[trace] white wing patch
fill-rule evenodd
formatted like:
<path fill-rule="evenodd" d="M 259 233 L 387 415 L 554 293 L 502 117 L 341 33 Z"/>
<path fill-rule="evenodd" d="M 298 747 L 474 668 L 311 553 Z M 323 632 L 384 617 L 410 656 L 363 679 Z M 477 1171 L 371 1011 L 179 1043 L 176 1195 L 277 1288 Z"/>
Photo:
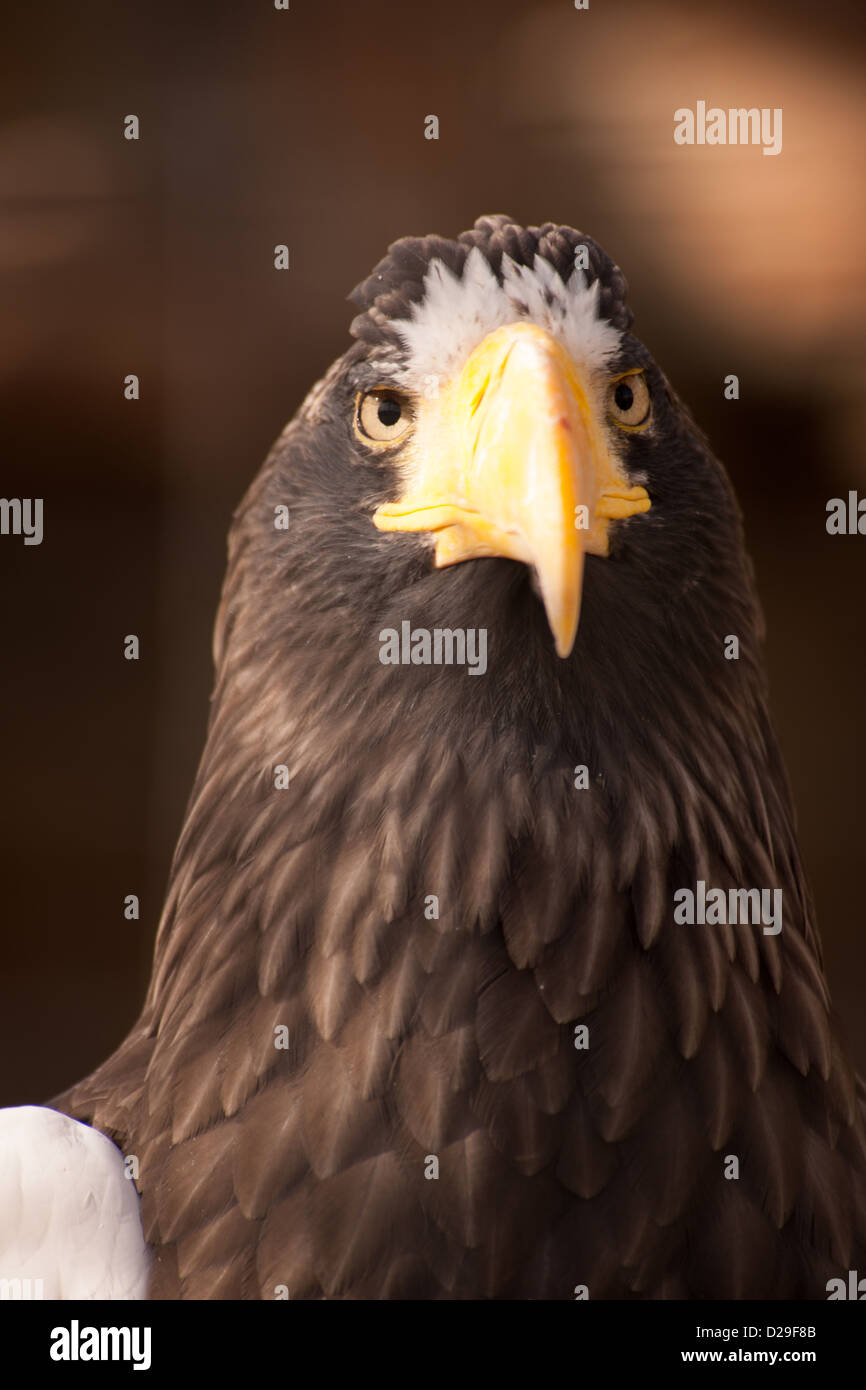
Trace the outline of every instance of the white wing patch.
<path fill-rule="evenodd" d="M 488 333 L 506 324 L 526 318 L 554 335 L 568 351 L 577 369 L 589 376 L 601 371 L 618 350 L 622 334 L 606 320 L 598 317 L 599 283 L 588 284 L 584 271 L 576 267 L 565 284 L 549 261 L 536 254 L 532 268 L 518 265 L 510 256 L 502 257 L 503 285 L 499 284 L 491 267 L 478 247 L 472 247 L 459 278 L 436 258 L 426 271 L 423 298 L 412 306 L 411 318 L 391 321 L 403 340 L 410 358 L 400 384 L 422 390 L 428 377 L 449 380 Z"/>
<path fill-rule="evenodd" d="M 101 1300 L 146 1299 L 150 1256 L 141 1228 L 140 1200 L 133 1182 L 125 1176 L 123 1154 L 105 1135 L 56 1111 L 40 1107 L 20 1107 L 0 1110 L 0 1298 L 27 1298 Z"/>

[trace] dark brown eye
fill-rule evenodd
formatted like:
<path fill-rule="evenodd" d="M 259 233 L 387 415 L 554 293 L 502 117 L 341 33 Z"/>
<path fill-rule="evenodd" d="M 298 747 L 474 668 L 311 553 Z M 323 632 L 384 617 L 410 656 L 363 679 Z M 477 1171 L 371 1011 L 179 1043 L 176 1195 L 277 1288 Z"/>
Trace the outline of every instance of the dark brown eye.
<path fill-rule="evenodd" d="M 407 399 L 391 389 L 378 388 L 361 395 L 357 405 L 356 422 L 357 428 L 362 437 L 377 443 L 390 443 L 399 441 L 408 431 L 412 422 L 412 411 Z"/>
<path fill-rule="evenodd" d="M 643 429 L 651 422 L 651 401 L 648 386 L 643 372 L 632 372 L 612 383 L 610 389 L 608 411 L 615 423 L 627 429 Z"/>

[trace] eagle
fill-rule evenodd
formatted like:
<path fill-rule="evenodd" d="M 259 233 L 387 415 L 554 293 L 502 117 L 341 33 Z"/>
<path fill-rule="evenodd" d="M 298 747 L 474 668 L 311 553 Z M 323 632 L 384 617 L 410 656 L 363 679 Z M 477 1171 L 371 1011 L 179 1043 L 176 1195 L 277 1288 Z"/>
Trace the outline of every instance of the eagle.
<path fill-rule="evenodd" d="M 527 227 L 496 214 L 453 239 L 433 235 L 400 239 L 353 293 L 352 340 L 286 427 L 235 514 L 214 640 L 215 682 L 207 738 L 172 867 L 145 1006 L 129 1036 L 95 1073 L 50 1102 L 55 1121 L 112 1141 L 117 1164 L 131 1166 L 140 1198 L 139 1271 L 119 1295 L 169 1299 L 826 1299 L 829 1282 L 866 1265 L 864 1098 L 831 1007 L 786 773 L 769 717 L 761 616 L 737 503 L 723 467 L 649 351 L 633 333 L 624 274 L 588 235 L 553 223 Z"/>

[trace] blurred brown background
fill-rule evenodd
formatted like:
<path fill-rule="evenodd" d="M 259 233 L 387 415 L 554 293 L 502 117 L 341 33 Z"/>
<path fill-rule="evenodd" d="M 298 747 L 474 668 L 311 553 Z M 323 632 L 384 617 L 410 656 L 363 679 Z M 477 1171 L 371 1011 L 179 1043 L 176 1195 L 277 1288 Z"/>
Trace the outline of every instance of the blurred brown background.
<path fill-rule="evenodd" d="M 774 717 L 791 773 L 833 992 L 859 1065 L 866 1071 L 866 970 L 861 851 L 866 537 L 827 537 L 826 500 L 865 486 L 863 191 L 854 174 L 864 115 L 862 21 L 854 0 L 679 4 L 596 0 L 582 13 L 570 1 L 450 0 L 428 5 L 322 0 L 181 3 L 102 0 L 81 6 L 46 3 L 7 11 L 0 113 L 0 411 L 3 496 L 45 498 L 45 542 L 38 548 L 1 536 L 3 824 L 0 1104 L 41 1101 L 89 1070 L 119 1042 L 140 1007 L 173 846 L 203 740 L 211 678 L 210 641 L 230 513 L 286 419 L 347 340 L 347 294 L 398 235 L 436 231 L 454 236 L 482 213 L 504 211 L 527 223 L 555 219 L 585 229 L 625 268 L 638 330 L 728 464 L 741 500 L 767 618 Z M 672 112 L 702 99 L 721 106 L 783 107 L 784 150 L 774 159 L 753 148 L 676 147 Z M 728 372 L 740 375 L 741 400 L 725 402 L 721 383 Z M 142 660 L 122 660 L 124 634 L 140 634 Z M 141 895 L 141 921 L 124 922 L 123 896 Z M 290 246 L 291 271 L 273 270 L 273 246 Z M 123 400 L 124 375 L 140 375 L 141 400 Z M 123 140 L 123 117 L 140 116 L 141 140 Z M 424 140 L 424 116 L 439 115 L 440 141 Z"/>

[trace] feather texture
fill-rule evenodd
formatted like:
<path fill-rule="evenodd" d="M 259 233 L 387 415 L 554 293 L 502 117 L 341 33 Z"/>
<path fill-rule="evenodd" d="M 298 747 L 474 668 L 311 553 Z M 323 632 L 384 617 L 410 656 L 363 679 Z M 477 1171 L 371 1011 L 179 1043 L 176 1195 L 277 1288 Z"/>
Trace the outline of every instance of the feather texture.
<path fill-rule="evenodd" d="M 760 619 L 735 500 L 720 465 L 631 326 L 623 274 L 588 236 L 550 223 L 530 229 L 490 216 L 456 240 L 403 239 L 355 292 L 354 342 L 283 433 L 236 514 L 214 645 L 217 673 L 207 741 L 174 862 L 145 1010 L 129 1037 L 103 1067 L 54 1102 L 141 1158 L 142 1224 L 154 1254 L 149 1296 L 158 1298 L 561 1298 L 586 1284 L 592 1298 L 824 1298 L 827 1278 L 866 1263 L 864 1090 L 850 1070 L 829 1001 L 812 905 L 800 862 L 789 790 L 767 713 Z M 379 533 L 370 516 L 399 486 L 399 465 L 361 449 L 350 426 L 359 393 L 453 353 L 452 325 L 471 337 L 503 308 L 539 320 L 592 362 L 644 371 L 653 401 L 652 429 L 618 442 L 624 474 L 648 487 L 650 512 L 610 527 L 610 556 L 588 555 L 577 643 L 569 659 L 557 657 L 528 567 L 498 557 L 434 568 L 428 537 Z M 489 670 L 474 681 L 457 665 L 384 665 L 379 658 L 381 631 L 407 623 L 489 633 Z M 785 910 L 778 935 L 753 921 L 679 922 L 673 895 L 705 888 L 780 890 Z M 740 660 L 724 660 L 723 634 L 740 634 Z M 291 508 L 291 530 L 274 530 L 274 507 Z M 573 278 L 576 247 L 586 248 L 589 271 Z M 274 787 L 276 763 L 290 766 L 290 787 Z"/>

